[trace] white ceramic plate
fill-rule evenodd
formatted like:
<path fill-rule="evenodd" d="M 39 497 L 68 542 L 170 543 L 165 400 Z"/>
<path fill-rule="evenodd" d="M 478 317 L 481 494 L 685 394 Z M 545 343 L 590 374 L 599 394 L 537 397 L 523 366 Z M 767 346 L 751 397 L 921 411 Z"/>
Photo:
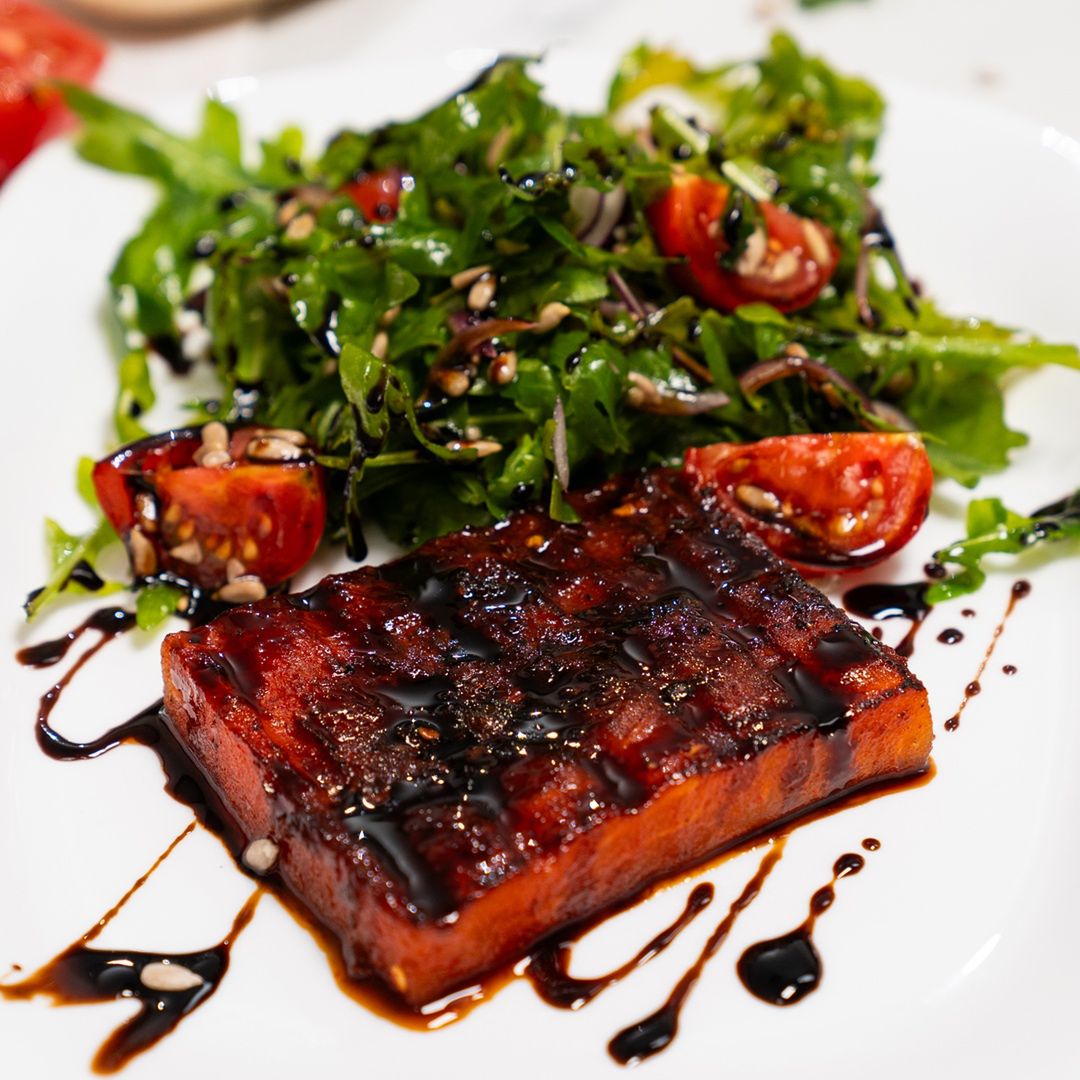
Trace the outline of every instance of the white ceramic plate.
<path fill-rule="evenodd" d="M 922 633 L 913 666 L 929 687 L 936 723 L 938 776 L 929 786 L 872 802 L 798 830 L 760 898 L 742 917 L 686 1007 L 674 1047 L 642 1067 L 654 1076 L 905 1078 L 917 1071 L 1005 1078 L 1070 1076 L 1080 1061 L 1075 1030 L 1077 944 L 1074 903 L 1080 884 L 1073 825 L 1080 817 L 1075 680 L 1080 562 L 1035 556 L 1021 566 L 1035 588 L 1009 623 L 959 731 L 944 732 L 1002 612 L 1017 567 L 1000 571 L 973 601 L 977 616 L 961 619 L 959 603 L 936 610 Z M 116 250 L 152 202 L 144 183 L 96 171 L 59 144 L 40 152 L 0 194 L 0 355 L 5 365 L 4 567 L 0 579 L 0 610 L 7 612 L 0 684 L 0 973 L 15 962 L 30 972 L 90 926 L 187 823 L 190 812 L 165 796 L 153 754 L 127 746 L 92 762 L 59 764 L 40 755 L 32 733 L 36 702 L 52 677 L 14 664 L 16 646 L 66 631 L 86 608 L 54 610 L 28 633 L 17 618 L 24 594 L 44 576 L 40 521 L 49 514 L 73 529 L 89 523 L 71 483 L 75 459 L 104 447 L 114 383 L 103 282 Z M 701 873 L 717 886 L 717 902 L 664 956 L 577 1014 L 550 1010 L 519 980 L 460 1023 L 430 1035 L 406 1031 L 364 1011 L 338 991 L 320 949 L 273 901 L 265 899 L 233 952 L 232 966 L 215 998 L 126 1071 L 130 1077 L 337 1075 L 344 1069 L 375 1077 L 618 1074 L 604 1050 L 612 1033 L 658 1006 L 758 863 L 760 849 Z M 893 86 L 881 197 L 910 266 L 949 310 L 984 313 L 1061 340 L 1080 339 L 1074 269 L 1080 245 L 1080 145 L 1057 133 L 967 104 Z M 296 119 L 318 140 L 345 123 L 361 125 L 420 109 L 462 82 L 459 57 L 449 64 L 394 60 L 393 66 L 312 70 L 224 85 L 257 135 Z M 250 889 L 215 838 L 196 830 L 98 941 L 104 946 L 182 951 L 219 940 Z M 1080 483 L 1080 375 L 1051 370 L 1016 380 L 1009 393 L 1009 418 L 1034 438 L 1007 473 L 984 486 L 1023 510 L 1048 502 Z M 765 1005 L 744 992 L 732 969 L 745 945 L 795 927 L 836 857 L 868 835 L 883 842 L 861 875 L 845 882 L 814 936 L 826 966 L 821 991 L 785 1011 Z M 94 1049 L 133 1010 L 130 1002 L 56 1010 L 36 1002 L 0 1005 L 0 1038 L 5 1076 L 85 1076 Z M 87 667 L 53 716 L 70 737 L 90 737 L 158 696 L 157 642 L 128 635 Z M 682 881 L 599 929 L 576 953 L 575 970 L 597 973 L 624 959 L 680 909 L 690 885 Z M 613 57 L 568 51 L 551 55 L 543 75 L 561 103 L 595 108 Z M 929 522 L 907 553 L 880 576 L 909 580 L 935 546 L 958 534 L 966 493 L 942 484 Z M 963 628 L 965 642 L 947 647 L 934 639 L 949 624 Z M 168 122 L 191 123 L 194 108 L 158 109 Z"/>

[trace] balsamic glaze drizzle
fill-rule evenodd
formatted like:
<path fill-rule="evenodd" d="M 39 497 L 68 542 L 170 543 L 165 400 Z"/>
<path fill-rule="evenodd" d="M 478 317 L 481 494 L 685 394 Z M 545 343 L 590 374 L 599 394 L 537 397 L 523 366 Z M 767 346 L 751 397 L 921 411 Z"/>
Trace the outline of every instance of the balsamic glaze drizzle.
<path fill-rule="evenodd" d="M 656 935 L 630 959 L 607 974 L 590 978 L 577 978 L 569 974 L 573 943 L 577 940 L 577 934 L 555 936 L 533 951 L 525 973 L 542 999 L 550 1005 L 560 1008 L 576 1010 L 587 1004 L 601 993 L 653 959 L 666 949 L 714 899 L 714 887 L 709 883 L 701 883 L 692 890 L 679 917 Z"/>
<path fill-rule="evenodd" d="M 135 615 L 120 607 L 108 607 L 97 610 L 75 628 L 59 638 L 45 641 L 20 649 L 16 654 L 17 661 L 26 666 L 41 668 L 54 665 L 66 656 L 73 645 L 88 631 L 98 631 L 102 636 L 92 652 L 110 640 L 135 626 Z"/>
<path fill-rule="evenodd" d="M 779 937 L 762 941 L 748 947 L 739 958 L 736 969 L 740 979 L 747 990 L 762 1000 L 777 1006 L 787 1006 L 797 1002 L 819 988 L 822 971 L 821 959 L 812 941 L 812 934 L 817 918 L 831 907 L 835 899 L 835 884 L 839 879 L 858 873 L 866 863 L 862 855 L 847 852 L 835 861 L 832 881 L 812 894 L 806 920 L 795 929 Z M 867 850 L 875 850 L 867 840 L 863 842 Z"/>
<path fill-rule="evenodd" d="M 93 1057 L 92 1066 L 96 1073 L 114 1073 L 175 1028 L 183 1018 L 212 996 L 228 968 L 230 947 L 251 919 L 263 890 L 256 889 L 236 916 L 226 937 L 214 947 L 197 952 L 169 954 L 89 948 L 91 943 L 195 827 L 193 820 L 167 847 L 115 905 L 75 942 L 30 976 L 13 984 L 0 985 L 0 997 L 10 1000 L 26 1000 L 39 996 L 49 997 L 55 1005 L 83 1004 L 116 1000 L 139 1000 L 140 1010 L 111 1033 Z M 190 984 L 184 989 L 155 989 L 152 965 L 158 970 L 183 968 Z"/>
<path fill-rule="evenodd" d="M 739 895 L 731 904 L 727 913 L 710 936 L 695 962 L 680 979 L 662 1006 L 652 1014 L 620 1031 L 609 1043 L 608 1051 L 617 1063 L 625 1065 L 637 1063 L 667 1048 L 676 1037 L 681 1010 L 710 959 L 715 955 L 729 935 L 739 914 L 749 906 L 760 892 L 766 879 L 782 856 L 787 836 L 780 836 L 772 844 L 762 859 L 758 869 Z"/>

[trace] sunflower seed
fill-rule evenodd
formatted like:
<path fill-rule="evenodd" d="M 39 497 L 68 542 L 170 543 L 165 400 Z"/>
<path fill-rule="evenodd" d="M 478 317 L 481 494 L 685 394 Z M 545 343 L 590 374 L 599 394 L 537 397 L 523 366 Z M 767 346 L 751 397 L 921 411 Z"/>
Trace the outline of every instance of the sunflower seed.
<path fill-rule="evenodd" d="M 194 565 L 202 562 L 204 556 L 202 547 L 198 540 L 190 539 L 169 549 L 169 555 L 173 558 Z"/>
<path fill-rule="evenodd" d="M 492 269 L 491 265 L 484 264 L 472 267 L 461 271 L 453 275 L 450 279 L 450 284 L 453 289 L 462 289 L 471 285 L 485 275 L 490 273 Z"/>
<path fill-rule="evenodd" d="M 202 446 L 195 454 L 193 459 L 196 465 L 209 468 L 218 468 L 232 463 L 232 458 L 228 451 L 223 449 L 208 449 Z"/>
<path fill-rule="evenodd" d="M 553 330 L 571 313 L 571 309 L 566 305 L 557 301 L 546 304 L 542 307 L 535 322 L 533 329 L 535 333 L 547 333 Z"/>
<path fill-rule="evenodd" d="M 441 368 L 432 370 L 431 377 L 440 390 L 449 397 L 454 398 L 462 396 L 468 391 L 471 381 L 467 372 L 456 368 Z"/>
<path fill-rule="evenodd" d="M 389 342 L 387 333 L 384 331 L 380 331 L 375 334 L 369 351 L 378 359 L 385 359 L 388 349 Z"/>
<path fill-rule="evenodd" d="M 226 563 L 226 574 L 228 582 L 232 582 L 246 574 L 246 567 L 239 559 L 233 558 L 229 558 Z"/>
<path fill-rule="evenodd" d="M 227 450 L 229 442 L 229 432 L 225 425 L 219 421 L 211 421 L 203 426 L 201 436 L 203 446 L 209 449 Z"/>
<path fill-rule="evenodd" d="M 735 492 L 736 498 L 749 509 L 766 514 L 776 514 L 781 508 L 781 501 L 774 493 L 751 484 L 741 484 L 736 487 Z"/>
<path fill-rule="evenodd" d="M 259 838 L 249 843 L 241 855 L 241 859 L 245 866 L 257 873 L 263 874 L 271 870 L 277 861 L 279 853 L 278 845 L 268 838 Z"/>
<path fill-rule="evenodd" d="M 193 989 L 203 985 L 205 980 L 195 972 L 181 964 L 163 961 L 149 963 L 143 966 L 139 973 L 140 982 L 148 989 L 160 992 L 181 992 Z"/>
<path fill-rule="evenodd" d="M 304 213 L 290 220 L 283 235 L 287 241 L 298 242 L 307 239 L 314 232 L 316 225 L 315 217 L 310 213 Z"/>
<path fill-rule="evenodd" d="M 495 278 L 489 274 L 479 278 L 470 288 L 467 297 L 467 306 L 475 311 L 482 311 L 488 309 L 494 301 L 497 285 Z"/>
<path fill-rule="evenodd" d="M 746 276 L 754 274 L 760 267 L 767 253 L 767 238 L 765 232 L 759 228 L 755 228 L 746 241 L 744 249 L 735 265 L 735 270 L 739 275 Z"/>
<path fill-rule="evenodd" d="M 266 435 L 257 437 L 251 440 L 246 449 L 246 456 L 250 459 L 256 461 L 287 461 L 296 460 L 304 456 L 303 450 L 289 440 L 272 435 Z"/>
<path fill-rule="evenodd" d="M 263 599 L 267 594 L 267 590 L 261 579 L 254 575 L 243 575 L 223 586 L 214 594 L 214 598 L 227 603 L 238 604 L 250 603 Z"/>
<path fill-rule="evenodd" d="M 129 533 L 129 548 L 133 572 L 138 577 L 144 577 L 153 574 L 157 569 L 157 557 L 153 543 L 147 538 L 140 528 L 134 526 Z"/>
<path fill-rule="evenodd" d="M 494 385 L 503 386 L 511 382 L 517 373 L 518 359 L 516 351 L 511 350 L 495 356 L 489 367 L 489 379 Z"/>
<path fill-rule="evenodd" d="M 258 434 L 265 437 L 282 439 L 297 446 L 305 446 L 308 441 L 307 437 L 303 432 L 293 429 L 273 428 L 271 429 L 259 429 Z"/>
<path fill-rule="evenodd" d="M 800 265 L 799 257 L 792 250 L 784 250 L 779 254 L 770 268 L 767 275 L 770 282 L 775 283 L 780 283 L 789 279 L 798 272 Z"/>
<path fill-rule="evenodd" d="M 832 258 L 831 252 L 824 233 L 817 223 L 807 219 L 803 224 L 803 228 L 809 252 L 814 261 L 820 266 L 828 265 Z"/>

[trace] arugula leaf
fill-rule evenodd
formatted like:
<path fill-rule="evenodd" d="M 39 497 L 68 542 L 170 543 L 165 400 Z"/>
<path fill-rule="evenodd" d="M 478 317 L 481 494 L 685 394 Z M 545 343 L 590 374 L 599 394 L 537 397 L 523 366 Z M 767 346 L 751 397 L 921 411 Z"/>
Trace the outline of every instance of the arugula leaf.
<path fill-rule="evenodd" d="M 167 618 L 178 611 L 187 593 L 177 587 L 166 583 L 154 582 L 141 589 L 136 598 L 136 623 L 141 630 L 152 630 Z"/>
<path fill-rule="evenodd" d="M 960 567 L 947 577 L 933 582 L 927 587 L 926 600 L 932 604 L 972 593 L 984 583 L 986 576 L 981 564 L 986 555 L 997 553 L 1019 554 L 1038 544 L 1068 541 L 1080 538 L 1080 489 L 1070 495 L 1027 516 L 1008 510 L 998 498 L 974 499 L 969 505 L 967 515 L 967 537 L 936 552 L 934 558 L 943 565 Z"/>
<path fill-rule="evenodd" d="M 52 570 L 44 586 L 30 596 L 24 606 L 28 619 L 32 619 L 51 601 L 63 591 L 70 590 L 74 593 L 86 592 L 84 588 L 71 580 L 72 573 L 81 562 L 86 561 L 93 565 L 93 561 L 107 545 L 117 538 L 111 526 L 104 519 L 93 529 L 81 536 L 69 533 L 53 520 L 47 519 L 45 524 L 47 543 L 50 551 Z M 114 591 L 120 586 L 106 584 L 107 591 Z"/>
<path fill-rule="evenodd" d="M 63 83 L 62 88 L 66 104 L 84 122 L 78 143 L 80 153 L 88 160 L 116 171 L 148 176 L 169 185 L 208 195 L 223 194 L 246 186 L 249 178 L 240 165 L 237 145 L 231 138 L 236 120 L 225 106 L 211 99 L 207 102 L 203 132 L 197 139 L 185 139 L 174 136 L 143 116 L 102 99 L 87 89 L 71 83 Z"/>

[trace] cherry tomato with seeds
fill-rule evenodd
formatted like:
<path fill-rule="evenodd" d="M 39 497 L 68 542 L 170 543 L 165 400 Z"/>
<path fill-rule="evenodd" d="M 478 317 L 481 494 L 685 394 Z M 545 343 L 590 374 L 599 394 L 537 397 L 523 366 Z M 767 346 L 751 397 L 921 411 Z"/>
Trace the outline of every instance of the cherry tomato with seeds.
<path fill-rule="evenodd" d="M 736 517 L 745 529 L 758 535 L 773 551 L 807 574 L 833 573 L 863 568 L 878 562 L 899 550 L 914 536 L 926 517 L 932 486 L 932 469 L 924 447 L 917 436 L 905 433 L 842 433 L 778 436 L 745 444 L 723 443 L 687 450 L 684 469 L 689 481 L 705 496 Z"/>
<path fill-rule="evenodd" d="M 723 233 L 731 192 L 730 186 L 695 175 L 676 175 L 664 195 L 648 208 L 647 215 L 661 253 L 686 260 L 673 271 L 682 285 L 708 304 L 727 311 L 754 302 L 768 302 L 784 313 L 806 307 L 816 299 L 836 269 L 839 252 L 829 228 L 767 201 L 755 204 L 759 219 L 736 263 L 728 269 L 721 261 L 731 248 Z"/>
<path fill-rule="evenodd" d="M 326 518 L 326 501 L 321 467 L 316 464 L 301 432 L 245 427 L 230 432 L 222 423 L 211 423 L 202 428 L 171 431 L 126 446 L 96 464 L 92 476 L 100 506 L 128 549 L 136 579 L 166 572 L 207 590 L 218 590 L 239 580 L 247 583 L 246 589 L 225 589 L 220 598 L 229 600 L 232 592 L 250 599 L 291 577 L 311 559 L 322 536 Z"/>
<path fill-rule="evenodd" d="M 64 128 L 71 119 L 59 91 L 43 84 L 45 80 L 60 79 L 86 84 L 94 78 L 104 58 L 104 44 L 92 34 L 57 13 L 26 0 L 0 0 L 0 183 L 38 145 Z"/>

